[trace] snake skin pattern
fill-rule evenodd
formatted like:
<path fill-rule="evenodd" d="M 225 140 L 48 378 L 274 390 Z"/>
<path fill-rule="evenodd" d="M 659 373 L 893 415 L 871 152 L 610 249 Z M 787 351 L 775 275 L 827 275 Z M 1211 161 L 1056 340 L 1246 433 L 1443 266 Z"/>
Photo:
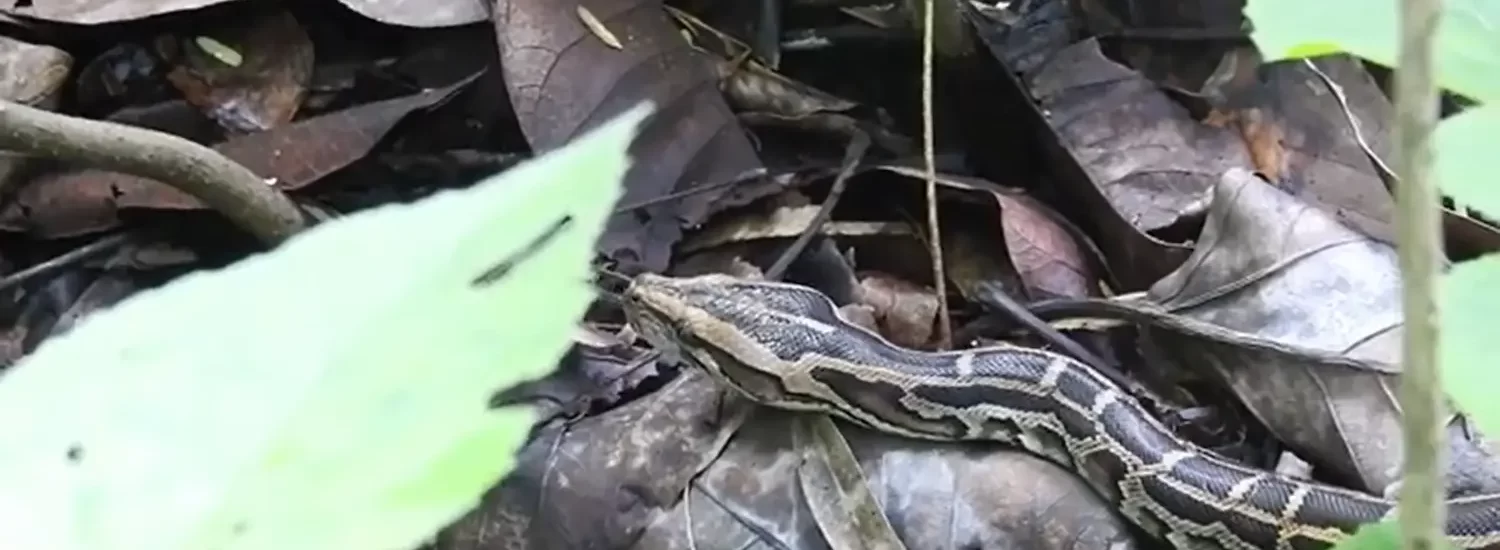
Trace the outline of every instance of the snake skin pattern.
<path fill-rule="evenodd" d="M 637 277 L 625 294 L 624 307 L 633 327 L 666 356 L 697 366 L 760 404 L 783 409 L 822 412 L 875 430 L 913 438 L 943 441 L 997 441 L 1019 446 L 1074 470 L 1142 530 L 1181 549 L 1304 550 L 1327 548 L 1365 524 L 1392 517 L 1395 502 L 1368 494 L 1243 466 L 1182 439 L 1150 415 L 1134 398 L 1085 364 L 1054 352 L 1008 345 L 950 352 L 923 352 L 898 347 L 878 335 L 845 321 L 828 297 L 806 286 L 741 280 L 722 275 L 676 278 L 648 274 Z M 1452 544 L 1465 549 L 1500 548 L 1500 494 L 1450 499 L 1446 531 Z"/>

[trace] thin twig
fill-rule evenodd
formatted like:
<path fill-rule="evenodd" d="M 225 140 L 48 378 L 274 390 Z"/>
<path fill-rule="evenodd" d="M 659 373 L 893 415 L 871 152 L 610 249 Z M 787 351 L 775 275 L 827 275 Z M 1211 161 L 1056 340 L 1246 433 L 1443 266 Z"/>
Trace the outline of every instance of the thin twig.
<path fill-rule="evenodd" d="M 1329 89 L 1333 96 L 1339 104 L 1346 120 L 1350 126 L 1357 143 L 1376 167 L 1381 178 L 1388 190 L 1393 190 L 1396 184 L 1397 177 L 1394 172 L 1373 149 L 1365 138 L 1358 120 L 1354 115 L 1342 87 L 1321 70 L 1311 59 L 1303 59 L 1304 65 L 1312 71 Z"/>
<path fill-rule="evenodd" d="M 732 178 L 719 182 L 700 185 L 686 190 L 672 192 L 624 205 L 617 206 L 612 214 L 618 214 L 646 208 L 650 206 L 682 199 L 694 195 L 738 185 L 742 183 L 765 177 L 769 172 L 763 167 L 758 167 L 743 172 Z"/>
<path fill-rule="evenodd" d="M 935 22 L 936 0 L 924 0 L 926 6 L 923 12 L 923 69 L 922 74 L 923 96 L 923 150 L 931 262 L 935 293 L 939 302 L 937 350 L 952 348 L 952 332 L 947 301 L 945 275 L 943 265 L 943 252 L 939 227 L 935 158 L 934 115 L 934 82 L 933 73 L 935 42 Z"/>
<path fill-rule="evenodd" d="M 1020 303 L 1005 290 L 1004 285 L 994 281 L 980 281 L 978 288 L 981 294 L 976 298 L 985 305 L 992 307 L 1059 349 L 1062 353 L 1089 365 L 1123 387 L 1130 387 L 1131 383 L 1124 375 L 1118 362 L 1108 360 L 1094 353 L 1074 339 L 1065 335 L 1040 318 Z"/>
<path fill-rule="evenodd" d="M 1429 177 L 1432 160 L 1430 140 L 1439 115 L 1439 94 L 1434 80 L 1433 47 L 1442 7 L 1441 0 L 1402 0 L 1400 16 L 1400 51 L 1395 74 L 1395 140 L 1396 146 L 1398 251 L 1403 282 L 1404 330 L 1403 379 L 1400 390 L 1405 456 L 1398 512 L 1404 547 L 1413 550 L 1436 549 L 1444 541 L 1445 505 L 1441 495 L 1443 470 L 1442 419 L 1443 396 L 1437 367 L 1439 338 L 1435 300 L 1442 259 L 1440 198 L 1434 181 Z"/>
<path fill-rule="evenodd" d="M 42 277 L 48 276 L 73 266 L 80 262 L 114 251 L 130 241 L 131 237 L 129 233 L 117 233 L 79 247 L 66 253 L 11 274 L 0 280 L 0 291 L 6 291 Z"/>
<path fill-rule="evenodd" d="M 0 100 L 0 149 L 9 150 L 151 179 L 171 186 L 201 201 L 268 245 L 275 245 L 304 229 L 308 223 L 302 213 L 291 200 L 247 168 L 212 149 L 177 136 L 158 131 L 111 122 L 74 117 Z"/>
<path fill-rule="evenodd" d="M 869 135 L 857 129 L 846 148 L 839 174 L 835 177 L 827 196 L 808 225 L 764 273 L 765 280 L 778 281 L 796 258 L 800 255 L 815 235 L 820 235 L 824 226 L 842 195 L 850 178 L 871 144 Z"/>

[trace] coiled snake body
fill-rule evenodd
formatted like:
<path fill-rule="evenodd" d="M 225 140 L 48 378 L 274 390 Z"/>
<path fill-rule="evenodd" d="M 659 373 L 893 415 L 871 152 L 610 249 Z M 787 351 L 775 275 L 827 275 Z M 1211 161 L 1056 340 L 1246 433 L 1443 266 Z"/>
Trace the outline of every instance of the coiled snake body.
<path fill-rule="evenodd" d="M 809 288 L 789 284 L 747 281 L 720 275 L 674 278 L 647 274 L 637 277 L 625 294 L 625 311 L 637 331 L 667 356 L 677 356 L 761 404 L 783 409 L 824 412 L 875 430 L 920 439 L 947 441 L 997 440 L 1019 446 L 1071 468 L 1143 530 L 1182 549 L 1323 549 L 1349 536 L 1359 525 L 1391 517 L 1395 502 L 1364 493 L 1251 468 L 1229 461 L 1175 435 L 1108 379 L 1072 358 L 1038 349 L 1004 346 L 949 352 L 922 352 L 902 348 L 843 319 L 827 296 Z M 1452 544 L 1465 549 L 1500 548 L 1500 494 L 1450 499 L 1446 531 Z"/>

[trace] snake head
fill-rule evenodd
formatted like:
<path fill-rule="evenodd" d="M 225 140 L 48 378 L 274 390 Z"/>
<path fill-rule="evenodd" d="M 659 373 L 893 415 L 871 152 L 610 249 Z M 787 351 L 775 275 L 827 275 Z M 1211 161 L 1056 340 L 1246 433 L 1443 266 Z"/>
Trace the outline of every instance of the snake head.
<path fill-rule="evenodd" d="M 672 279 L 651 274 L 642 274 L 637 276 L 623 294 L 622 306 L 628 322 L 638 334 L 662 355 L 663 359 L 673 363 L 683 361 L 683 338 L 688 337 L 680 331 L 687 326 L 686 320 L 692 313 L 684 294 Z"/>
<path fill-rule="evenodd" d="M 826 403 L 814 400 L 801 403 L 802 396 L 788 390 L 789 385 L 805 384 L 806 372 L 798 372 L 799 357 L 809 349 L 817 349 L 840 328 L 835 307 L 827 297 L 813 289 L 797 285 L 740 279 L 719 274 L 682 278 L 643 274 L 625 291 L 622 302 L 628 318 L 639 334 L 670 359 L 685 360 L 757 401 L 777 404 L 783 408 L 826 409 Z"/>
<path fill-rule="evenodd" d="M 687 278 L 675 278 L 647 273 L 638 275 L 624 293 L 623 306 L 627 319 L 637 332 L 669 361 L 680 361 L 684 359 L 684 344 L 697 342 L 705 326 L 712 323 L 712 308 L 737 297 L 727 288 L 738 280 L 726 275 L 709 275 Z M 714 364 L 703 365 L 712 371 Z"/>

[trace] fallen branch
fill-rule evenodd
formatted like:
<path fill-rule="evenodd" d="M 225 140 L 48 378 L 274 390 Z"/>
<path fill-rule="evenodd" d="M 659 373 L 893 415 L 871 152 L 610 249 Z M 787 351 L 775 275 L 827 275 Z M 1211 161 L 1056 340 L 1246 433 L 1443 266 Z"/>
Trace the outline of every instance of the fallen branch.
<path fill-rule="evenodd" d="M 248 169 L 214 150 L 180 137 L 158 131 L 110 122 L 79 118 L 0 100 L 0 149 L 9 150 L 152 179 L 171 186 L 200 200 L 267 244 L 273 246 L 305 228 L 306 219 L 290 199 Z"/>

